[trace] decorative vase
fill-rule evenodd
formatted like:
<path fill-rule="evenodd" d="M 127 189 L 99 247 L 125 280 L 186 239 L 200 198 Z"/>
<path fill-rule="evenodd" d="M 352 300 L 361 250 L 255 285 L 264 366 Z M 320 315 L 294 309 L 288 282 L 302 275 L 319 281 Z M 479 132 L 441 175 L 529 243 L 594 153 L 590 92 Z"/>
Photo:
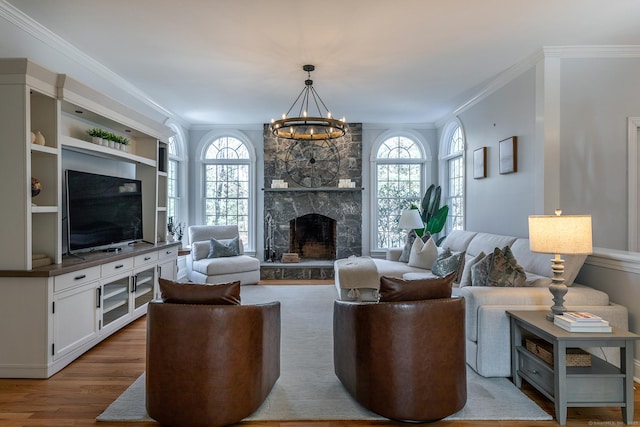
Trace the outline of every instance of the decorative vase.
<path fill-rule="evenodd" d="M 116 149 L 116 145 L 115 141 L 109 141 L 109 147 L 113 149 Z"/>
<path fill-rule="evenodd" d="M 35 144 L 44 146 L 45 144 L 45 139 L 41 132 L 37 130 L 36 135 L 34 142 Z"/>
<path fill-rule="evenodd" d="M 36 139 L 36 134 L 32 131 L 30 132 L 31 142 L 32 144 L 35 143 Z"/>
<path fill-rule="evenodd" d="M 42 186 L 38 179 L 31 177 L 31 196 L 33 197 L 37 196 L 40 192 L 42 188 Z"/>
<path fill-rule="evenodd" d="M 91 137 L 92 143 L 99 145 L 102 145 L 102 138 L 98 137 Z"/>

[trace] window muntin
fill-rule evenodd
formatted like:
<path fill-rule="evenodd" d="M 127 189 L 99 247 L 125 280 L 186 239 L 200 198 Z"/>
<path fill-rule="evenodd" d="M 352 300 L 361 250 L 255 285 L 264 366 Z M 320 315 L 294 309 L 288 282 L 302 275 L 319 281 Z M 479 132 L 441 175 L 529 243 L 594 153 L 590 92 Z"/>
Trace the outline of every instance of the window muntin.
<path fill-rule="evenodd" d="M 375 243 L 376 249 L 403 246 L 406 235 L 406 230 L 400 230 L 398 226 L 399 217 L 402 211 L 409 208 L 413 204 L 419 205 L 423 193 L 424 173 L 424 157 L 423 152 L 417 142 L 412 139 L 402 136 L 394 136 L 383 141 L 378 148 L 375 159 L 376 187 L 376 228 Z"/>

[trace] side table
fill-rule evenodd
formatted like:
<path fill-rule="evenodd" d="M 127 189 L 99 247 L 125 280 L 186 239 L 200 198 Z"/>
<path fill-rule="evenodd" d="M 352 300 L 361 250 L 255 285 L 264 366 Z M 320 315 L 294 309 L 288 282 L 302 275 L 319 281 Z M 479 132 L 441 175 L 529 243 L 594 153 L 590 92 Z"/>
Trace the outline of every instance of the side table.
<path fill-rule="evenodd" d="M 566 425 L 567 407 L 610 406 L 621 406 L 623 422 L 632 425 L 634 412 L 633 377 L 634 343 L 640 336 L 614 327 L 611 333 L 574 333 L 566 331 L 545 318 L 547 311 L 507 311 L 511 327 L 511 369 L 515 385 L 520 389 L 523 379 L 555 403 L 556 421 L 561 425 Z M 595 356 L 591 355 L 591 366 L 574 367 L 566 365 L 566 349 L 582 347 L 620 347 L 620 368 Z M 531 336 L 542 339 L 553 345 L 553 367 L 528 350 L 524 344 L 524 339 Z"/>

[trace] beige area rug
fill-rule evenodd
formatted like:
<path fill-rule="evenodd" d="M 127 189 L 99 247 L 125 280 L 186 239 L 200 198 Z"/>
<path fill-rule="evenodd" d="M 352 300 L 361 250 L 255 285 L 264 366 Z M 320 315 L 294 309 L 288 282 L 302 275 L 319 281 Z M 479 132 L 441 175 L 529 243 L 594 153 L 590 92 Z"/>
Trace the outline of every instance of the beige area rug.
<path fill-rule="evenodd" d="M 332 347 L 332 320 L 333 302 L 337 294 L 333 285 L 303 285 L 279 286 L 258 285 L 241 287 L 242 304 L 248 304 L 275 301 L 281 301 L 282 328 L 281 375 L 266 401 L 247 421 L 288 420 L 379 420 L 383 418 L 363 408 L 350 397 L 334 374 Z M 548 420 L 552 418 L 512 384 L 509 380 L 502 378 L 483 378 L 468 368 L 468 398 L 466 407 L 446 419 L 451 420 Z M 153 421 L 145 411 L 144 373 L 114 402 L 98 417 L 97 421 Z"/>

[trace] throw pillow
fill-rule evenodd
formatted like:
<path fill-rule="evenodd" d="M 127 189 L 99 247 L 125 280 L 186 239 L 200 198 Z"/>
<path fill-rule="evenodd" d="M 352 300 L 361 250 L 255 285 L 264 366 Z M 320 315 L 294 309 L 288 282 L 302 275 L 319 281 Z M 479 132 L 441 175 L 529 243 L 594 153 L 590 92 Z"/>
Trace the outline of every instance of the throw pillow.
<path fill-rule="evenodd" d="M 206 285 L 174 282 L 166 279 L 160 278 L 158 279 L 163 301 L 167 303 L 195 304 L 214 305 L 240 305 L 240 281 L 236 281 L 231 283 L 215 285 Z"/>
<path fill-rule="evenodd" d="M 465 259 L 465 263 L 458 287 L 472 286 L 472 280 L 471 276 L 472 272 L 472 268 L 474 265 L 485 257 L 485 253 L 481 251 L 478 255 L 468 260 Z"/>
<path fill-rule="evenodd" d="M 452 253 L 448 247 L 438 256 L 432 267 L 432 273 L 440 277 L 446 277 L 450 272 L 455 272 L 454 282 L 458 283 L 464 267 L 465 251 Z"/>
<path fill-rule="evenodd" d="M 403 250 L 398 260 L 400 262 L 408 263 L 412 246 L 417 236 L 414 230 L 410 230 L 407 234 L 407 236 L 405 244 L 403 248 Z"/>
<path fill-rule="evenodd" d="M 472 266 L 471 271 L 471 278 L 472 286 L 487 286 L 488 282 L 488 278 L 491 267 L 493 257 L 493 253 L 489 253 L 483 258 Z"/>
<path fill-rule="evenodd" d="M 210 248 L 208 258 L 214 258 L 236 256 L 240 255 L 239 241 L 239 237 L 233 237 L 235 238 L 224 240 L 218 240 L 214 238 L 211 238 L 210 243 Z"/>
<path fill-rule="evenodd" d="M 523 268 L 518 264 L 509 246 L 505 246 L 504 249 L 495 248 L 494 250 L 492 263 L 488 278 L 488 286 L 505 287 L 517 287 L 524 286 L 526 279 L 526 275 Z"/>
<path fill-rule="evenodd" d="M 428 239 L 424 244 L 422 239 L 415 238 L 409 257 L 408 265 L 414 267 L 426 269 L 431 269 L 438 255 L 437 247 L 433 241 L 433 239 Z"/>
<path fill-rule="evenodd" d="M 379 302 L 416 301 L 451 297 L 452 289 L 452 283 L 456 272 L 452 272 L 445 277 L 443 277 L 415 280 L 406 280 L 392 277 L 382 276 L 380 280 Z"/>

